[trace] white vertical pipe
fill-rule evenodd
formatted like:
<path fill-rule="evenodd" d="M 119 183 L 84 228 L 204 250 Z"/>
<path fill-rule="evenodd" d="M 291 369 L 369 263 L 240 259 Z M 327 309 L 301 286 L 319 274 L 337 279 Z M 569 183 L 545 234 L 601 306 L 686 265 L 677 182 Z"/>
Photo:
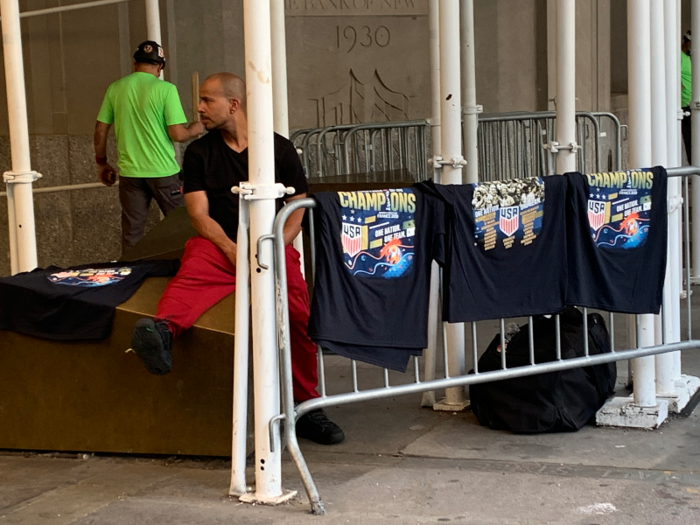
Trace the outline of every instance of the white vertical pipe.
<path fill-rule="evenodd" d="M 161 34 L 161 26 L 160 17 L 159 0 L 145 0 L 147 32 L 147 39 L 157 42 L 161 47 L 163 44 Z M 163 70 L 161 70 L 159 78 L 162 79 L 164 78 Z"/>
<path fill-rule="evenodd" d="M 668 2 L 675 5 L 676 22 L 673 27 L 674 31 L 673 39 L 676 45 L 674 59 L 676 88 L 674 93 L 676 98 L 676 128 L 675 132 L 676 146 L 674 150 L 676 157 L 676 166 L 682 166 L 681 116 L 680 112 L 681 102 L 680 60 L 681 24 L 681 0 Z M 682 218 L 682 213 L 679 209 L 676 220 L 678 224 L 678 236 L 674 241 L 678 246 L 678 258 L 676 278 L 676 287 L 680 295 L 684 278 L 684 268 Z M 681 307 L 680 298 L 678 302 L 674 303 L 676 311 L 674 329 L 679 341 L 681 337 Z M 675 353 L 674 369 L 676 377 L 680 379 L 681 371 L 681 352 Z M 671 184 L 675 186 L 677 196 L 682 197 L 681 180 L 671 180 Z M 687 283 L 688 291 L 691 283 Z M 685 198 L 690 199 L 690 195 Z"/>
<path fill-rule="evenodd" d="M 576 68 L 575 53 L 575 0 L 558 0 L 556 8 L 557 14 L 557 61 L 556 116 L 557 141 L 561 147 L 567 147 L 576 142 L 575 99 L 575 72 Z M 557 174 L 576 170 L 576 151 L 572 149 L 563 149 L 558 152 L 556 159 Z"/>
<path fill-rule="evenodd" d="M 666 109 L 668 157 L 668 167 L 681 167 L 680 150 L 680 137 L 678 131 L 678 113 L 680 109 L 680 92 L 678 88 L 680 79 L 680 43 L 677 11 L 679 4 L 674 1 L 663 2 L 666 88 Z M 677 178 L 670 178 L 668 182 L 668 194 L 669 210 L 674 205 L 677 209 L 669 213 L 668 222 L 669 232 L 667 274 L 671 277 L 665 286 L 670 288 L 669 299 L 664 301 L 666 310 L 664 323 L 665 343 L 680 342 L 680 318 L 681 314 L 680 303 L 680 295 L 682 279 L 682 245 L 681 241 L 682 229 L 682 217 L 680 205 L 681 191 L 681 181 Z M 675 380 L 680 377 L 680 352 L 673 352 L 673 376 Z"/>
<path fill-rule="evenodd" d="M 8 212 L 15 211 L 9 222 L 11 228 L 10 237 L 11 260 L 14 264 L 13 273 L 34 270 L 37 266 L 37 256 L 32 185 L 30 153 L 21 33 L 18 0 L 0 0 L 0 15 L 2 19 L 3 54 L 4 58 L 12 164 L 12 173 L 16 176 L 24 176 L 24 181 L 8 183 Z"/>
<path fill-rule="evenodd" d="M 699 64 L 693 64 L 692 71 L 692 91 L 690 104 L 692 119 L 692 141 L 693 158 L 691 164 L 697 165 L 700 152 L 700 138 L 700 69 Z M 692 238 L 691 242 L 692 256 L 692 277 L 700 277 L 700 184 L 695 176 L 692 181 L 692 198 L 691 202 L 692 214 Z M 697 43 L 700 33 L 700 0 L 693 0 L 691 6 L 691 29 L 694 40 L 692 45 L 693 49 L 700 47 Z M 680 39 L 678 45 L 680 46 Z"/>
<path fill-rule="evenodd" d="M 251 273 L 255 413 L 255 457 L 256 499 L 260 501 L 270 501 L 281 496 L 281 466 L 279 445 L 272 453 L 268 428 L 271 419 L 280 413 L 279 373 L 278 353 L 276 337 L 275 292 L 271 243 L 264 243 L 256 261 L 256 249 L 251 250 L 250 265 L 257 270 Z M 246 65 L 249 156 L 249 179 L 252 185 L 274 185 L 274 147 L 271 66 L 270 2 L 257 0 L 244 0 L 245 61 Z M 274 199 L 250 201 L 250 246 L 255 247 L 260 237 L 272 233 L 276 209 Z M 258 260 L 269 264 L 269 269 L 263 269 L 258 266 Z"/>
<path fill-rule="evenodd" d="M 145 0 L 147 33 L 147 39 L 157 42 L 160 45 L 162 45 L 161 28 L 160 17 L 159 0 Z"/>
<path fill-rule="evenodd" d="M 429 0 L 429 33 L 430 55 L 431 100 L 431 137 L 433 156 L 439 156 L 442 152 L 441 129 L 441 93 L 440 89 L 441 67 L 439 19 L 439 0 Z M 436 182 L 440 182 L 442 171 L 439 164 L 434 164 L 433 174 Z"/>
<path fill-rule="evenodd" d="M 431 102 L 431 139 L 433 156 L 441 154 L 441 136 L 440 115 L 441 107 L 440 84 L 439 10 L 438 0 L 429 0 L 429 34 L 430 56 Z M 437 353 L 438 329 L 442 329 L 442 321 L 439 317 L 439 267 L 434 261 L 431 266 L 431 280 L 428 319 L 428 345 L 424 353 L 424 381 L 435 379 Z M 421 405 L 431 407 L 435 404 L 436 400 L 434 391 L 423 392 Z M 433 175 L 435 182 L 439 182 L 441 178 L 439 164 L 433 163 Z"/>
<path fill-rule="evenodd" d="M 246 493 L 247 489 L 245 472 L 246 468 L 246 462 L 248 400 L 249 344 L 250 302 L 250 285 L 247 277 L 250 273 L 249 262 L 249 239 L 248 235 L 249 219 L 249 208 L 246 201 L 240 198 L 239 215 L 239 223 L 237 237 L 236 271 L 238 276 L 244 276 L 237 280 L 235 298 L 234 366 L 233 373 L 233 405 L 231 481 L 229 494 L 239 496 Z"/>
<path fill-rule="evenodd" d="M 272 79 L 273 101 L 274 131 L 285 137 L 289 138 L 288 101 L 288 94 L 286 48 L 285 9 L 285 0 L 271 0 L 272 51 L 272 68 L 273 74 Z"/>
<path fill-rule="evenodd" d="M 448 164 L 442 166 L 442 184 L 462 184 L 462 180 L 461 121 L 460 60 L 460 33 L 459 0 L 440 0 L 439 20 L 440 48 L 440 81 L 441 103 L 442 150 L 441 155 Z M 464 374 L 464 349 L 465 343 L 463 322 L 456 324 L 448 324 L 446 328 L 446 342 L 448 350 L 448 366 L 451 377 Z M 464 389 L 459 387 L 447 389 L 445 403 L 449 405 L 460 405 L 464 403 Z"/>
<path fill-rule="evenodd" d="M 652 138 L 652 154 L 651 165 L 657 165 L 668 166 L 668 139 L 666 131 L 667 122 L 666 111 L 667 96 L 665 75 L 664 20 L 664 11 L 663 0 L 651 0 L 650 10 L 651 14 L 651 25 L 650 34 L 657 35 L 657 38 L 650 39 L 651 77 L 651 121 L 654 132 Z M 672 336 L 672 314 L 671 265 L 667 264 L 663 299 L 664 309 L 663 324 L 661 315 L 655 317 L 655 344 L 661 344 L 663 340 L 668 341 Z M 675 388 L 673 372 L 673 356 L 669 354 L 660 354 L 655 357 L 655 381 L 656 393 L 660 395 L 669 395 L 675 393 Z"/>
<path fill-rule="evenodd" d="M 289 138 L 288 94 L 285 17 L 285 0 L 270 0 L 272 44 L 272 73 L 273 111 L 274 131 L 286 138 Z M 293 241 L 293 245 L 300 255 L 301 272 L 305 275 L 305 267 L 303 241 L 303 236 L 301 232 Z"/>
<path fill-rule="evenodd" d="M 649 80 L 651 75 L 650 58 L 650 0 L 636 0 L 627 4 L 628 36 L 628 81 L 629 103 L 629 147 L 630 164 L 633 168 L 650 166 L 652 141 L 651 136 L 651 93 Z M 634 382 L 634 403 L 639 406 L 648 407 L 656 405 L 655 390 L 655 362 L 653 357 L 644 357 L 633 360 Z M 655 345 L 654 330 L 654 315 L 646 314 L 640 316 L 637 347 L 646 347 Z"/>
<path fill-rule="evenodd" d="M 461 50 L 462 62 L 463 101 L 465 110 L 463 117 L 465 156 L 467 162 L 465 176 L 465 183 L 478 183 L 478 156 L 477 133 L 478 127 L 476 89 L 474 19 L 474 7 L 473 0 L 463 0 L 461 5 L 462 27 L 462 46 Z"/>

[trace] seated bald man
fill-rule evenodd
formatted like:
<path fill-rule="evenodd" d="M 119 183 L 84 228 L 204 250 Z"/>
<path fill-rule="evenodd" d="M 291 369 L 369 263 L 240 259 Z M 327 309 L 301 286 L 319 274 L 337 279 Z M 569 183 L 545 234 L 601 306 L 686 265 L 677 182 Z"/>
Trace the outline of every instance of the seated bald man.
<path fill-rule="evenodd" d="M 236 260 L 239 198 L 229 190 L 248 179 L 248 147 L 245 83 L 237 76 L 230 73 L 218 73 L 208 77 L 201 86 L 198 110 L 207 134 L 191 143 L 185 151 L 183 166 L 184 198 L 192 224 L 198 234 L 186 243 L 180 270 L 168 285 L 159 303 L 155 320 L 144 318 L 137 322 L 132 335 L 132 347 L 150 373 L 162 375 L 171 371 L 171 343 L 207 310 L 235 290 L 236 276 Z M 301 272 L 300 256 L 291 243 L 300 231 L 304 210 L 300 208 L 291 215 L 284 229 L 286 253 L 294 392 L 295 402 L 301 402 L 317 397 L 316 387 L 318 383 L 316 346 L 308 337 L 309 302 L 307 288 Z M 274 140 L 276 182 L 295 188 L 296 192 L 285 201 L 305 198 L 308 186 L 296 149 L 290 141 L 275 133 Z M 322 444 L 340 443 L 344 438 L 343 431 L 319 409 L 302 416 L 297 423 L 297 435 Z"/>

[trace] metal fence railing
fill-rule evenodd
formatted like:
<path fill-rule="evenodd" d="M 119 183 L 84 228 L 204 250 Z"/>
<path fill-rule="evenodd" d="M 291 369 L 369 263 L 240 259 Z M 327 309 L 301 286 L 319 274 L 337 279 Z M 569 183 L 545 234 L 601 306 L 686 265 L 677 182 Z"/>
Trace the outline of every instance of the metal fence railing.
<path fill-rule="evenodd" d="M 349 360 L 350 390 L 332 394 L 328 392 L 325 372 L 324 353 L 318 348 L 320 397 L 303 402 L 294 407 L 293 403 L 285 403 L 282 415 L 269 423 L 270 443 L 285 443 L 299 470 L 314 513 L 323 513 L 323 505 L 316 487 L 296 440 L 295 420 L 309 411 L 333 405 L 347 404 L 402 395 L 470 385 L 625 360 L 670 352 L 700 348 L 700 340 L 693 339 L 690 294 L 685 290 L 685 336 L 681 335 L 681 342 L 663 344 L 642 348 L 620 348 L 615 339 L 615 320 L 620 315 L 630 320 L 630 315 L 607 313 L 611 353 L 590 355 L 586 336 L 584 340 L 585 356 L 573 358 L 562 358 L 561 338 L 557 344 L 556 359 L 545 363 L 534 363 L 533 337 L 529 338 L 530 365 L 507 368 L 505 356 L 505 319 L 465 323 L 465 341 L 471 341 L 471 357 L 474 373 L 458 375 L 449 370 L 445 349 L 444 377 L 429 379 L 421 375 L 419 357 L 414 358 L 411 373 L 400 382 L 391 383 L 388 368 L 368 367 L 383 372 L 383 380 L 379 386 L 375 384 L 365 389 L 360 388 L 357 363 Z M 283 398 L 292 399 L 291 358 L 287 296 L 286 266 L 283 230 L 285 222 L 292 212 L 300 208 L 309 208 L 311 260 L 315 261 L 314 246 L 313 210 L 316 202 L 312 199 L 300 199 L 287 204 L 277 216 L 274 229 L 275 265 L 280 333 L 280 357 Z M 479 348 L 477 340 L 477 325 L 495 322 L 499 326 L 502 352 L 502 369 L 480 373 L 478 366 Z M 690 280 L 690 256 L 688 230 L 689 218 L 689 203 L 685 197 L 683 208 L 683 260 L 684 274 L 681 281 L 688 288 Z M 688 176 L 700 174 L 700 167 L 668 169 L 668 177 L 683 177 L 683 193 L 688 196 Z M 283 440 L 278 439 L 277 434 L 280 430 L 279 419 L 285 419 Z M 588 333 L 586 323 L 587 311 L 584 307 L 583 312 L 584 325 L 583 334 Z M 555 316 L 557 338 L 561 337 L 559 330 L 559 316 Z M 672 311 L 664 304 L 661 315 L 664 323 L 664 312 Z M 630 321 L 639 329 L 639 316 Z M 529 317 L 528 322 L 531 328 L 533 319 Z"/>
<path fill-rule="evenodd" d="M 401 169 L 407 171 L 416 182 L 429 178 L 428 160 L 431 147 L 430 123 L 424 119 L 414 121 L 332 126 L 325 128 L 296 130 L 291 137 L 299 152 L 308 178 Z M 556 113 L 547 111 L 479 115 L 478 141 L 479 161 L 479 179 L 485 181 L 548 175 L 554 173 L 553 155 L 547 150 L 556 137 Z M 582 172 L 596 172 L 622 169 L 622 126 L 614 114 L 601 112 L 577 112 L 577 169 Z"/>

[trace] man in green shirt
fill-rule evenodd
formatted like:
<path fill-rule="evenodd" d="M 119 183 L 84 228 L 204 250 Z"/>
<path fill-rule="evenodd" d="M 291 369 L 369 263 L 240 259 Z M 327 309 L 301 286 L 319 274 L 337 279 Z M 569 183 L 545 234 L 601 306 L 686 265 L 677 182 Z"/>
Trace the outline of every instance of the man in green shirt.
<path fill-rule="evenodd" d="M 180 168 L 175 159 L 174 142 L 185 142 L 203 133 L 204 129 L 200 122 L 188 124 L 179 97 L 176 86 L 159 78 L 162 70 L 165 66 L 165 56 L 162 48 L 157 42 L 147 41 L 139 45 L 134 55 L 134 72 L 110 85 L 107 90 L 95 126 L 94 143 L 99 180 L 108 187 L 116 183 L 116 171 L 107 161 L 106 148 L 109 129 L 114 123 L 117 145 L 120 201 L 122 209 L 122 251 L 131 248 L 143 237 L 150 201 L 154 198 L 165 216 L 176 207 L 185 205 L 181 192 Z"/>
<path fill-rule="evenodd" d="M 692 165 L 691 157 L 692 149 L 692 133 L 690 104 L 692 95 L 691 52 L 691 32 L 689 29 L 683 37 L 681 51 L 681 106 L 684 112 L 689 115 L 683 117 L 682 124 L 682 134 L 688 162 Z"/>

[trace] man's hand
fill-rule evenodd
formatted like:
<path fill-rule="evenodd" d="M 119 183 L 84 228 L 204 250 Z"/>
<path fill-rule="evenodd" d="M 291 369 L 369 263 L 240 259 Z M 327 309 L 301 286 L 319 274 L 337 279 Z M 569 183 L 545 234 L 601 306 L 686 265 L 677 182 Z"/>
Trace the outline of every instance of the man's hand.
<path fill-rule="evenodd" d="M 117 180 L 117 176 L 116 171 L 109 163 L 105 162 L 104 164 L 98 164 L 98 178 L 104 185 L 109 186 L 113 186 Z"/>
<path fill-rule="evenodd" d="M 237 244 L 232 242 L 228 245 L 222 250 L 233 266 L 236 267 L 237 249 Z"/>

